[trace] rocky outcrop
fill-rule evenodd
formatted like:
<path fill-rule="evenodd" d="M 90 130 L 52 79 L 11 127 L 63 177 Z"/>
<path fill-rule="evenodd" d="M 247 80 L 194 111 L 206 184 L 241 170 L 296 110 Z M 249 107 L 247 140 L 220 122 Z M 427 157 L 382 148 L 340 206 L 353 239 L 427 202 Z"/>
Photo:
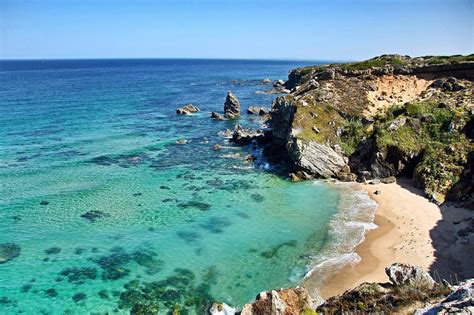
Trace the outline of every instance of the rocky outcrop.
<path fill-rule="evenodd" d="M 177 109 L 176 112 L 177 114 L 182 115 L 189 115 L 193 113 L 198 112 L 200 111 L 198 107 L 190 103 L 182 107 Z"/>
<path fill-rule="evenodd" d="M 315 176 L 321 178 L 327 178 L 336 177 L 346 164 L 342 156 L 337 153 L 330 147 L 324 144 L 321 144 L 315 141 L 310 141 L 306 143 L 296 137 L 289 146 L 290 158 L 294 164 L 294 168 Z"/>
<path fill-rule="evenodd" d="M 431 276 L 420 267 L 403 264 L 399 263 L 395 263 L 385 269 L 385 272 L 394 286 L 401 286 L 405 285 L 416 286 L 424 286 L 428 288 L 433 288 L 436 283 Z"/>
<path fill-rule="evenodd" d="M 279 97 L 272 103 L 271 118 L 271 122 L 273 130 L 273 140 L 274 144 L 278 146 L 285 147 L 290 139 L 292 130 L 293 118 L 296 111 L 296 107 L 291 98 L 283 97 Z"/>
<path fill-rule="evenodd" d="M 472 207 L 474 203 L 470 156 L 474 150 L 473 135 L 472 87 L 474 76 L 474 55 L 439 57 L 433 56 L 413 58 L 399 55 L 385 55 L 365 61 L 347 64 L 336 64 L 302 68 L 291 71 L 284 87 L 291 90 L 290 95 L 275 100 L 270 114 L 273 128 L 272 146 L 265 148 L 264 152 L 273 159 L 276 156 L 288 164 L 289 173 L 295 174 L 296 178 L 333 177 L 345 181 L 357 180 L 362 182 L 402 176 L 413 177 L 415 186 L 422 189 L 434 202 L 441 203 L 447 198 Z"/>
<path fill-rule="evenodd" d="M 270 112 L 265 107 L 251 106 L 247 109 L 247 114 L 258 115 L 263 116 L 268 114 Z"/>
<path fill-rule="evenodd" d="M 211 118 L 217 120 L 225 120 L 225 117 L 223 115 L 216 112 L 212 112 L 211 114 Z"/>
<path fill-rule="evenodd" d="M 240 103 L 237 97 L 230 91 L 228 91 L 224 105 L 224 116 L 227 118 L 231 119 L 235 119 L 240 117 Z"/>
<path fill-rule="evenodd" d="M 436 303 L 428 303 L 424 308 L 418 309 L 413 313 L 416 315 L 423 315 L 446 314 L 474 314 L 474 279 L 470 279 L 460 283 L 451 287 L 451 292 L 445 299 L 440 302 Z"/>
<path fill-rule="evenodd" d="M 244 129 L 241 125 L 237 124 L 234 129 L 231 141 L 236 144 L 241 145 L 247 145 L 253 143 L 251 142 L 256 142 L 260 144 L 264 144 L 269 142 L 272 134 L 270 130 L 265 131 L 263 130 L 256 130 Z"/>
<path fill-rule="evenodd" d="M 419 267 L 400 264 L 395 264 L 386 268 L 386 272 L 389 276 L 392 282 L 391 284 L 385 283 L 364 283 L 352 289 L 348 290 L 339 296 L 331 297 L 316 309 L 317 313 L 332 314 L 337 314 L 349 311 L 355 313 L 398 314 L 396 313 L 410 314 L 421 304 L 437 302 L 441 300 L 448 300 L 450 295 L 457 289 L 445 283 L 441 284 L 436 283 L 430 276 Z M 459 301 L 465 298 L 460 299 L 455 297 Z"/>
<path fill-rule="evenodd" d="M 307 310 L 311 310 L 312 301 L 307 290 L 302 287 L 295 287 L 297 288 L 284 289 L 262 292 L 257 296 L 255 301 L 252 303 L 244 305 L 241 311 L 236 314 L 245 315 L 261 315 L 265 314 L 272 315 L 283 315 L 300 314 Z"/>

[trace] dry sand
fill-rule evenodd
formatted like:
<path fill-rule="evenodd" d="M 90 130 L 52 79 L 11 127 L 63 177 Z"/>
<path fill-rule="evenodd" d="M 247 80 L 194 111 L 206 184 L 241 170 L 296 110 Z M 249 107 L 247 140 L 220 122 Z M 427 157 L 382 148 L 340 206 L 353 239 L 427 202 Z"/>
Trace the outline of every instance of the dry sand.
<path fill-rule="evenodd" d="M 395 184 L 360 185 L 379 205 L 374 219 L 379 228 L 368 232 L 364 241 L 357 247 L 356 251 L 361 257 L 360 263 L 344 268 L 325 283 L 321 293 L 324 299 L 339 294 L 364 282 L 388 282 L 383 268 L 395 262 L 406 263 L 420 266 L 429 271 L 432 275 L 454 281 L 456 278 L 474 277 L 474 239 L 473 234 L 466 237 L 456 237 L 457 232 L 470 224 L 474 223 L 474 212 L 450 206 L 439 207 L 423 197 L 421 191 L 413 188 L 410 180 L 402 180 Z"/>

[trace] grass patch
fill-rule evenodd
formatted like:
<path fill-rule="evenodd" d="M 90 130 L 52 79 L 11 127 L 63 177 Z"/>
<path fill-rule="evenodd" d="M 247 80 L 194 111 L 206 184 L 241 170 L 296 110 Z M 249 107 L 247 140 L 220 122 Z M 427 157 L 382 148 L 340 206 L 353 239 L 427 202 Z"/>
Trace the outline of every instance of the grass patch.
<path fill-rule="evenodd" d="M 316 141 L 320 143 L 324 143 L 328 142 L 335 143 L 337 142 L 336 132 L 337 128 L 343 125 L 344 120 L 334 108 L 330 104 L 324 103 L 309 103 L 309 105 L 305 106 L 298 104 L 294 119 L 295 127 L 302 131 L 296 135 L 298 138 L 305 141 Z M 313 128 L 317 128 L 318 132 L 316 132 Z"/>
<path fill-rule="evenodd" d="M 341 68 L 349 70 L 364 70 L 375 67 L 382 67 L 390 65 L 393 66 L 402 66 L 406 64 L 407 63 L 403 60 L 395 56 L 383 56 L 379 57 L 364 61 L 360 62 L 350 63 L 341 65 Z"/>
<path fill-rule="evenodd" d="M 474 61 L 474 54 L 463 56 L 463 55 L 443 56 L 434 56 L 426 57 L 424 58 L 428 58 L 427 63 L 430 65 L 444 64 L 453 63 L 467 62 Z"/>
<path fill-rule="evenodd" d="M 347 121 L 344 127 L 343 126 L 344 130 L 341 136 L 341 141 L 340 143 L 341 147 L 347 156 L 351 156 L 355 152 L 359 145 L 362 139 L 369 134 L 366 127 L 362 123 L 361 119 L 352 119 L 354 120 Z"/>

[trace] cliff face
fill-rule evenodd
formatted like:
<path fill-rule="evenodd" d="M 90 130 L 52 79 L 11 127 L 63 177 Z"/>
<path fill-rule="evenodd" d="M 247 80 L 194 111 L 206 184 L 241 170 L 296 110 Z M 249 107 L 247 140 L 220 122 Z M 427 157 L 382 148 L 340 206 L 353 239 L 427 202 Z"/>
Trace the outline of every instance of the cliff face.
<path fill-rule="evenodd" d="M 474 79 L 474 56 L 428 57 L 413 58 L 396 55 L 386 55 L 358 63 L 306 67 L 291 71 L 284 87 L 292 92 L 288 96 L 276 98 L 271 113 L 273 127 L 273 148 L 270 152 L 285 151 L 284 157 L 289 163 L 294 178 L 331 177 L 346 181 L 356 180 L 361 181 L 397 176 L 413 176 L 415 185 L 423 189 L 435 202 L 443 202 L 446 197 L 458 201 L 469 207 L 474 207 L 472 191 L 473 114 L 472 95 L 472 83 Z"/>

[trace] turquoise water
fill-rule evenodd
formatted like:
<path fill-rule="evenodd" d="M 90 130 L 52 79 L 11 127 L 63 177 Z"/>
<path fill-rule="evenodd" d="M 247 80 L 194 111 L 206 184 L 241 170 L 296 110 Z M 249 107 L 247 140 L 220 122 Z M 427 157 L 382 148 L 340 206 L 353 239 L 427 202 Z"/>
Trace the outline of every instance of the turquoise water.
<path fill-rule="evenodd" d="M 353 221 L 370 221 L 370 213 L 361 216 L 350 189 L 321 182 L 292 183 L 274 174 L 263 158 L 250 165 L 243 159 L 249 152 L 260 156 L 258 149 L 233 147 L 218 131 L 233 128 L 234 122 L 216 122 L 209 118 L 209 111 L 221 111 L 227 90 L 232 90 L 240 99 L 244 110 L 251 105 L 269 106 L 274 96 L 255 92 L 271 88 L 261 82 L 262 78 L 285 79 L 287 71 L 305 63 L 258 61 L 153 60 L 102 60 L 98 61 L 47 61 L 1 62 L 0 76 L 0 243 L 14 243 L 21 247 L 20 256 L 0 265 L 0 313 L 54 314 L 127 313 L 134 304 L 158 304 L 162 314 L 178 305 L 186 313 L 202 313 L 214 299 L 238 306 L 250 301 L 261 290 L 298 284 L 312 267 L 350 252 L 362 236 L 363 225 L 353 226 Z M 174 109 L 191 101 L 203 111 L 191 116 L 177 116 Z M 245 126 L 257 126 L 263 122 L 244 114 L 239 122 Z M 219 152 L 211 149 L 217 142 L 224 147 Z M 185 145 L 175 144 L 178 139 L 189 140 Z M 349 235 L 358 235 L 355 239 L 345 242 Z"/>

